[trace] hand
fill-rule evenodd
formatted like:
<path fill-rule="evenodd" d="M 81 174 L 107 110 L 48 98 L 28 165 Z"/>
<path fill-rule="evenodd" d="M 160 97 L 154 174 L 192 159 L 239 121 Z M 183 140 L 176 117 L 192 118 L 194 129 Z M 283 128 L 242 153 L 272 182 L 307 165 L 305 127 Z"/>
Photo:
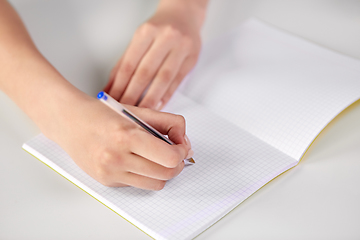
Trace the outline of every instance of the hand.
<path fill-rule="evenodd" d="M 96 99 L 89 98 L 71 106 L 82 106 L 62 114 L 66 121 L 62 121 L 61 132 L 55 133 L 55 139 L 60 145 L 85 172 L 104 185 L 112 187 L 132 186 L 152 190 L 159 190 L 163 188 L 166 181 L 178 175 L 184 167 L 183 159 L 187 158 L 191 147 L 185 134 L 185 122 L 182 116 L 129 106 L 128 109 L 158 130 L 169 137 L 176 145 L 170 145 L 146 132 L 136 124 L 123 117 Z"/>
<path fill-rule="evenodd" d="M 141 26 L 136 31 L 130 44 L 125 53 L 115 66 L 111 73 L 110 79 L 104 91 L 108 93 L 114 98 L 125 104 L 136 105 L 143 107 L 160 110 L 169 100 L 183 79 L 196 63 L 199 53 L 201 45 L 200 34 L 200 29 L 203 19 L 203 15 L 198 9 L 191 6 L 192 2 L 172 0 L 165 4 L 161 4 L 153 17 Z"/>
<path fill-rule="evenodd" d="M 117 187 L 128 185 L 146 189 L 158 190 L 164 187 L 166 180 L 173 178 L 183 169 L 184 164 L 182 160 L 188 157 L 191 148 L 185 134 L 185 123 L 183 117 L 165 113 L 161 113 L 146 109 L 129 108 L 138 115 L 161 132 L 168 135 L 176 145 L 170 145 L 142 130 L 136 124 L 121 116 L 99 101 L 84 94 L 64 78 L 40 53 L 36 48 L 17 14 L 8 2 L 0 0 L 0 36 L 7 36 L 0 38 L 0 89 L 6 93 L 38 126 L 45 135 L 60 145 L 84 171 L 104 185 Z"/>

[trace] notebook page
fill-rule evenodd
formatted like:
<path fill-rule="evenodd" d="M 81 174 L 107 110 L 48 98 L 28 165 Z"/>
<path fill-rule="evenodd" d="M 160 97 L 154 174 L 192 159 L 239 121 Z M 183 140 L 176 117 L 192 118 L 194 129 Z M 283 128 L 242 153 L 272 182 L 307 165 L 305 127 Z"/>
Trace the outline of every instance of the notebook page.
<path fill-rule="evenodd" d="M 360 97 L 360 61 L 338 54 L 276 29 L 256 20 L 250 20 L 238 28 L 226 35 L 206 45 L 202 51 L 198 64 L 185 82 L 181 85 L 181 92 L 193 100 L 225 118 L 292 157 L 299 160 L 304 152 L 321 130 L 341 111 Z"/>
<path fill-rule="evenodd" d="M 180 94 L 176 94 L 167 107 L 169 111 L 185 115 L 187 122 L 187 134 L 191 141 L 195 153 L 194 157 L 196 164 L 186 167 L 178 177 L 169 181 L 162 191 L 149 191 L 132 188 L 110 188 L 102 185 L 94 180 L 81 170 L 59 146 L 42 135 L 37 136 L 24 145 L 25 149 L 108 206 L 122 216 L 156 239 L 191 239 L 199 234 L 222 217 L 266 183 L 279 174 L 295 165 L 297 161 L 232 124 L 206 110 Z"/>

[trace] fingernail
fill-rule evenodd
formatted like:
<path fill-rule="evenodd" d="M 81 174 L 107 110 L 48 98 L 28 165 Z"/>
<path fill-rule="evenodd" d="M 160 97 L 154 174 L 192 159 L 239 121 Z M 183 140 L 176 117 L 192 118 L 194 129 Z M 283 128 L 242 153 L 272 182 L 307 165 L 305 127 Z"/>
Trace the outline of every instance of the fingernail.
<path fill-rule="evenodd" d="M 194 152 L 191 148 L 188 152 L 188 153 L 186 157 L 186 159 L 187 159 L 191 158 L 194 154 Z"/>
<path fill-rule="evenodd" d="M 191 150 L 191 144 L 189 138 L 188 139 L 187 135 L 184 136 L 185 142 L 185 144 L 190 147 Z"/>
<path fill-rule="evenodd" d="M 162 106 L 163 102 L 161 101 L 157 104 L 156 109 L 156 110 L 160 110 Z"/>

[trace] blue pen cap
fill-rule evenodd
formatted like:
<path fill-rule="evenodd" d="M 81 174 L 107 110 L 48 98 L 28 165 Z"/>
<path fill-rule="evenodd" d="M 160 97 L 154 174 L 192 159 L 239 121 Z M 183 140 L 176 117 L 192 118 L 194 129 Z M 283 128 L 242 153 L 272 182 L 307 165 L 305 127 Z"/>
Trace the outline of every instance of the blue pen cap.
<path fill-rule="evenodd" d="M 107 100 L 107 98 L 106 94 L 102 91 L 98 93 L 97 98 L 99 99 L 104 98 L 102 99 Z"/>

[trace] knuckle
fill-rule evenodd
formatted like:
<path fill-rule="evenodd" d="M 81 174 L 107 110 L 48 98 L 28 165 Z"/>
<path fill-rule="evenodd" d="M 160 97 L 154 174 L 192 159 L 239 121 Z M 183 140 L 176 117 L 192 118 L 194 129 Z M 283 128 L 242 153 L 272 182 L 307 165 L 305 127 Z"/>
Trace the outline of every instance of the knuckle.
<path fill-rule="evenodd" d="M 127 144 L 128 140 L 129 139 L 127 135 L 129 134 L 128 131 L 125 131 L 122 126 L 119 126 L 117 130 L 112 134 L 114 135 L 113 139 L 115 144 L 119 146 L 123 146 Z"/>
<path fill-rule="evenodd" d="M 190 71 L 193 66 L 191 66 L 191 68 L 186 68 L 186 69 L 184 68 L 179 70 L 179 72 L 177 74 L 175 81 L 177 81 L 181 82 L 189 72 Z"/>
<path fill-rule="evenodd" d="M 152 96 L 150 97 L 148 97 L 145 102 L 141 105 L 141 107 L 153 109 L 156 107 L 156 103 L 157 103 L 156 99 Z"/>
<path fill-rule="evenodd" d="M 178 155 L 175 151 L 173 154 L 169 154 L 169 156 L 167 162 L 166 167 L 171 168 L 176 168 L 179 163 L 181 157 L 179 157 L 179 153 Z"/>
<path fill-rule="evenodd" d="M 185 77 L 187 74 L 187 72 L 183 70 L 182 70 L 178 72 L 177 79 L 180 81 L 185 78 Z"/>
<path fill-rule="evenodd" d="M 107 166 L 111 166 L 114 162 L 114 158 L 113 154 L 108 151 L 103 151 L 100 156 L 99 160 L 98 161 L 98 175 L 101 176 L 103 175 L 104 171 L 105 170 Z"/>
<path fill-rule="evenodd" d="M 103 152 L 101 158 L 97 161 L 95 171 L 95 177 L 101 184 L 106 186 L 111 187 L 115 186 L 117 183 L 115 180 L 116 175 L 114 175 L 113 169 L 121 169 L 125 168 L 123 167 L 126 163 L 123 158 L 114 155 L 109 152 Z"/>
<path fill-rule="evenodd" d="M 135 132 L 134 129 L 136 129 L 136 126 L 129 121 L 127 121 L 123 126 L 119 126 L 119 129 L 113 133 L 113 138 L 112 140 L 114 144 L 116 151 L 124 150 L 125 149 L 129 149 L 132 140 L 135 136 Z"/>
<path fill-rule="evenodd" d="M 133 72 L 135 68 L 135 67 L 132 63 L 128 62 L 127 62 L 123 63 L 123 64 L 120 71 L 127 75 L 131 75 Z"/>
<path fill-rule="evenodd" d="M 165 27 L 163 32 L 163 36 L 167 39 L 177 39 L 181 36 L 181 32 L 177 29 L 170 25 L 169 25 Z"/>
<path fill-rule="evenodd" d="M 186 125 L 186 119 L 181 115 L 176 115 L 176 123 L 182 127 L 185 127 Z"/>
<path fill-rule="evenodd" d="M 143 83 L 147 81 L 147 79 L 151 77 L 151 75 L 150 77 L 151 72 L 150 68 L 146 66 L 141 67 L 138 71 L 139 71 L 138 74 L 138 78 L 139 76 L 138 81 L 141 83 Z"/>
<path fill-rule="evenodd" d="M 157 28 L 155 25 L 149 22 L 147 22 L 145 23 L 139 27 L 136 33 L 138 35 L 141 37 L 142 37 L 154 34 L 156 32 Z"/>
<path fill-rule="evenodd" d="M 102 185 L 109 186 L 113 183 L 112 182 L 110 178 L 110 175 L 107 169 L 103 168 L 103 166 L 100 166 L 96 168 L 95 174 L 97 181 L 101 183 Z"/>
<path fill-rule="evenodd" d="M 164 172 L 164 178 L 167 180 L 169 180 L 173 178 L 177 175 L 177 168 L 170 168 L 165 171 Z"/>
<path fill-rule="evenodd" d="M 171 69 L 166 69 L 162 70 L 159 74 L 159 79 L 162 83 L 166 83 L 171 80 L 172 76 L 172 72 Z"/>

